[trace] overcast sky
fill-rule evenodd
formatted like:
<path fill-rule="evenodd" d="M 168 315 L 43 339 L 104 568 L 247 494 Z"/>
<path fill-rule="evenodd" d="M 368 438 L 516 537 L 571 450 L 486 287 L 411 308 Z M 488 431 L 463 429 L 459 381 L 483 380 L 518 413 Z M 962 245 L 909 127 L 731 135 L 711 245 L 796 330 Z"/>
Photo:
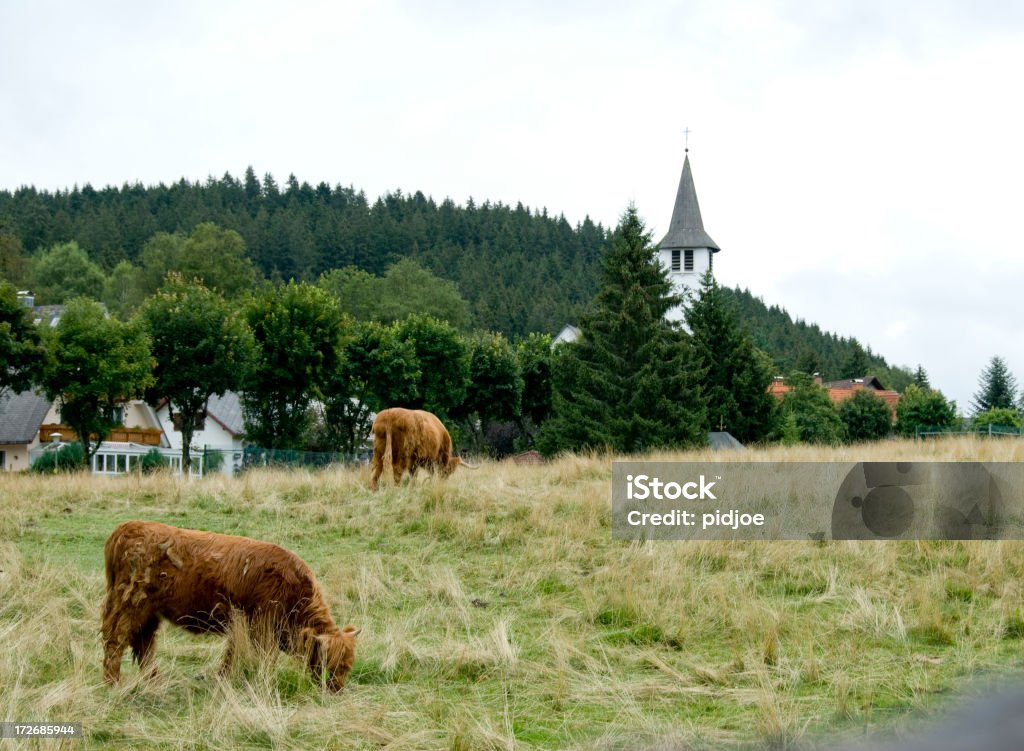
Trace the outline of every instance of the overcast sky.
<path fill-rule="evenodd" d="M 44 188 L 203 179 L 253 166 L 257 173 L 354 186 L 372 197 L 397 188 L 464 203 L 468 198 L 543 207 L 576 223 L 587 215 L 611 226 L 632 201 L 658 241 L 667 229 L 683 159 L 683 128 L 689 126 L 691 163 L 706 229 L 722 249 L 714 265 L 720 283 L 743 286 L 794 315 L 863 342 L 898 364 L 924 364 L 933 383 L 965 409 L 990 356 L 1000 353 L 1024 383 L 1024 257 L 1021 238 L 1024 162 L 1024 3 L 1003 1 L 686 2 L 367 2 L 19 2 L 0 0 L 0 188 Z"/>

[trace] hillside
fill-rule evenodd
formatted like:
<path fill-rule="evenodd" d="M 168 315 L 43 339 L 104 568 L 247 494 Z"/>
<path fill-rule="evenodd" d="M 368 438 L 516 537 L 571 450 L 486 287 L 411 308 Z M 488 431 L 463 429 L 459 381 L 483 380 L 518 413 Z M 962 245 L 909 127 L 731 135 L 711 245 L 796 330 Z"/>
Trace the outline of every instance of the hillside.
<path fill-rule="evenodd" d="M 144 243 L 157 232 L 190 232 L 198 223 L 211 222 L 240 233 L 254 265 L 268 278 L 313 280 L 328 269 L 354 266 L 378 275 L 399 258 L 411 256 L 435 273 L 456 282 L 470 306 L 475 326 L 517 336 L 533 331 L 557 331 L 592 294 L 596 285 L 595 264 L 606 235 L 605 228 L 586 219 L 573 228 L 566 219 L 524 207 L 470 201 L 461 207 L 448 198 L 440 204 L 418 192 L 408 196 L 397 190 L 370 203 L 364 193 L 351 187 L 300 184 L 292 175 L 282 190 L 269 174 L 259 181 L 250 167 L 241 181 L 228 174 L 201 184 L 182 180 L 171 185 L 106 187 L 98 191 L 88 185 L 54 193 L 28 188 L 0 192 L 0 231 L 15 235 L 29 254 L 57 243 L 75 239 L 106 272 L 124 259 L 137 264 Z"/>
<path fill-rule="evenodd" d="M 500 331 L 515 339 L 532 331 L 555 333 L 567 322 L 577 321 L 580 310 L 597 290 L 597 264 L 609 231 L 587 219 L 573 228 L 566 219 L 524 207 L 469 201 L 463 207 L 446 198 L 441 204 L 417 191 L 409 196 L 398 190 L 370 202 L 361 190 L 321 183 L 314 187 L 291 176 L 281 188 L 270 174 L 259 180 L 250 166 L 240 181 L 229 174 L 201 183 L 179 182 L 146 187 L 139 184 L 95 189 L 89 185 L 52 193 L 29 187 L 0 192 L 0 234 L 13 235 L 27 255 L 73 239 L 107 272 L 123 259 L 138 264 L 142 247 L 156 232 L 189 233 L 198 223 L 210 221 L 242 234 L 249 257 L 267 279 L 316 279 L 322 272 L 351 265 L 377 275 L 400 258 L 412 257 L 441 277 L 454 281 L 469 304 L 473 328 Z M 827 379 L 876 374 L 890 387 L 901 389 L 911 377 L 854 340 L 828 333 L 739 288 L 726 291 L 760 347 L 771 355 L 780 375 L 796 368 L 820 371 Z"/>
<path fill-rule="evenodd" d="M 792 316 L 779 305 L 769 305 L 748 290 L 737 288 L 724 290 L 752 334 L 757 346 L 771 355 L 778 375 L 785 375 L 794 370 L 809 372 L 820 372 L 826 381 L 870 375 L 877 375 L 886 387 L 902 391 L 913 379 L 913 373 L 905 368 L 888 363 L 884 357 L 864 346 L 854 338 L 848 338 L 823 330 L 817 325 Z"/>

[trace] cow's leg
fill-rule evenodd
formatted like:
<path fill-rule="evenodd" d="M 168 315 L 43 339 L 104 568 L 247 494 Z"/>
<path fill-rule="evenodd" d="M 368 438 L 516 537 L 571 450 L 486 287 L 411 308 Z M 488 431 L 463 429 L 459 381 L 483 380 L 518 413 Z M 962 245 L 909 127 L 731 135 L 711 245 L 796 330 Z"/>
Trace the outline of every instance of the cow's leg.
<path fill-rule="evenodd" d="M 142 625 L 140 629 L 132 636 L 130 642 L 135 662 L 139 665 L 141 672 L 149 677 L 156 677 L 158 671 L 153 663 L 153 654 L 157 631 L 160 625 L 159 617 L 154 615 Z"/>
<path fill-rule="evenodd" d="M 374 456 L 372 463 L 372 468 L 370 486 L 372 490 L 376 491 L 378 488 L 378 482 L 383 470 L 383 460 L 382 458 L 375 449 Z"/>
<path fill-rule="evenodd" d="M 140 612 L 129 606 L 123 607 L 120 603 L 112 602 L 113 597 L 108 597 L 104 607 L 102 626 L 104 646 L 104 680 L 109 683 L 118 682 L 120 675 L 121 659 L 126 648 L 131 645 L 135 648 L 135 643 L 144 644 L 145 638 L 137 642 L 138 635 L 143 631 L 143 627 L 150 619 L 150 614 Z M 150 648 L 152 645 L 152 638 L 150 638 Z"/>

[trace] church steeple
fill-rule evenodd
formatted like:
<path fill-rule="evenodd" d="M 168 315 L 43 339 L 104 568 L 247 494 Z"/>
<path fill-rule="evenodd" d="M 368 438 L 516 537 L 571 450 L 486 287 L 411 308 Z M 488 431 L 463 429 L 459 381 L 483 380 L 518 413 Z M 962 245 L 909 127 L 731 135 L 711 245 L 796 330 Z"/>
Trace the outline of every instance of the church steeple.
<path fill-rule="evenodd" d="M 704 229 L 688 156 L 688 153 L 685 158 L 668 233 L 661 243 L 662 249 L 707 248 L 714 252 L 719 252 L 719 248 Z"/>
<path fill-rule="evenodd" d="M 699 290 L 701 277 L 713 268 L 713 255 L 721 250 L 704 229 L 690 165 L 687 148 L 669 228 L 660 245 L 659 260 L 667 271 L 675 292 L 686 300 L 691 299 Z M 684 317 L 683 306 L 674 308 L 667 313 L 669 320 L 682 321 Z"/>

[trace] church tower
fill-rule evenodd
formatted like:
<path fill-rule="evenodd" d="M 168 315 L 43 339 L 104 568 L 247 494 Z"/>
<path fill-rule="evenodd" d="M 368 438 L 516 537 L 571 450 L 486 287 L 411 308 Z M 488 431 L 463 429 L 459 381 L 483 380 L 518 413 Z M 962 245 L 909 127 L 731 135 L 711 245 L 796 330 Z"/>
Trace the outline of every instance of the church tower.
<path fill-rule="evenodd" d="M 697 294 L 703 274 L 713 268 L 713 257 L 720 249 L 704 230 L 687 152 L 684 162 L 669 229 L 660 244 L 659 261 L 668 270 L 674 294 L 691 297 Z M 670 321 L 683 321 L 683 306 L 670 309 L 666 316 Z"/>

